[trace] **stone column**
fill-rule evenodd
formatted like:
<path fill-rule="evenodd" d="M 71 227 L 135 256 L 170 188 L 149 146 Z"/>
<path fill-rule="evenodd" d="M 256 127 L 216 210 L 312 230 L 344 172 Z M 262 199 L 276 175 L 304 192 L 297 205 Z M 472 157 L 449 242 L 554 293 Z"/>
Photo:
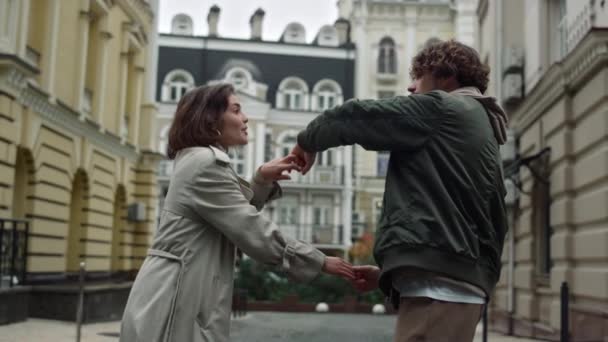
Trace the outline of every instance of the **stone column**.
<path fill-rule="evenodd" d="M 96 120 L 99 125 L 101 130 L 105 131 L 106 121 L 104 118 L 106 108 L 105 107 L 106 88 L 108 56 L 109 49 L 108 48 L 109 42 L 113 35 L 109 32 L 108 17 L 104 16 L 98 20 L 100 20 L 99 26 L 100 32 L 98 51 L 98 60 L 95 69 L 95 80 L 92 112 L 94 120 Z"/>
<path fill-rule="evenodd" d="M 139 139 L 141 108 L 143 93 L 143 83 L 145 75 L 145 69 L 142 63 L 135 63 L 133 73 L 134 78 L 131 86 L 133 87 L 134 91 L 130 93 L 131 108 L 128 109 L 129 119 L 128 127 L 129 127 L 128 141 L 138 148 Z M 142 52 L 138 52 L 137 55 L 136 60 L 142 60 Z"/>
<path fill-rule="evenodd" d="M 51 102 L 55 102 L 55 80 L 56 66 L 57 44 L 59 37 L 59 26 L 60 6 L 61 0 L 48 0 L 49 5 L 48 6 L 49 10 L 48 17 L 49 20 L 45 39 L 42 59 L 40 69 L 43 71 L 41 77 L 42 88 L 50 94 Z"/>
<path fill-rule="evenodd" d="M 265 154 L 266 134 L 266 126 L 265 122 L 256 122 L 255 149 L 255 163 L 254 167 L 258 167 L 264 163 Z"/>
<path fill-rule="evenodd" d="M 81 114 L 81 118 L 84 118 L 85 114 L 82 107 L 83 105 L 83 101 L 87 67 L 88 53 L 88 38 L 91 19 L 91 14 L 89 11 L 89 1 L 86 0 L 81 1 L 81 6 L 79 16 L 78 46 L 75 52 L 77 55 L 77 62 L 74 83 L 75 81 L 74 95 L 74 106 Z"/>
<path fill-rule="evenodd" d="M 352 227 L 352 207 L 353 187 L 352 170 L 353 166 L 352 155 L 353 151 L 351 146 L 345 146 L 343 149 L 344 185 L 342 192 L 342 209 L 343 235 L 343 244 L 348 247 L 351 245 Z"/>

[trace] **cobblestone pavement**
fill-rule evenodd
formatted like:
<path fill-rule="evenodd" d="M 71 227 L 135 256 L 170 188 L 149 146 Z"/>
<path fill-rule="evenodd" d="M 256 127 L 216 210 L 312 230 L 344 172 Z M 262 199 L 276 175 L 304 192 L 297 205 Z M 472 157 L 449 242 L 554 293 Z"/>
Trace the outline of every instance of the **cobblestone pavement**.
<path fill-rule="evenodd" d="M 392 336 L 395 320 L 394 316 L 355 315 L 343 314 L 299 314 L 260 312 L 254 312 L 232 322 L 231 342 L 277 342 L 281 341 L 296 342 L 304 341 L 309 342 L 388 342 L 392 341 Z M 30 319 L 25 322 L 0 326 L 0 342 L 75 342 L 76 326 L 72 323 L 50 320 Z M 120 322 L 110 322 L 83 325 L 81 342 L 117 342 Z M 488 342 L 533 342 L 533 340 L 521 339 L 490 334 Z M 481 342 L 480 330 L 474 342 Z"/>

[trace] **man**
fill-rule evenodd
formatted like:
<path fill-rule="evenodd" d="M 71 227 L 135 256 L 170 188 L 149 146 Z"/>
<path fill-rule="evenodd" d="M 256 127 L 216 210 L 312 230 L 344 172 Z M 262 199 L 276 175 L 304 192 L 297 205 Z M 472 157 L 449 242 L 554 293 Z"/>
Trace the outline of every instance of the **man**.
<path fill-rule="evenodd" d="M 293 151 L 306 173 L 314 163 L 315 153 L 335 146 L 358 144 L 369 150 L 390 151 L 390 156 L 381 218 L 377 228 L 374 256 L 380 268 L 365 265 L 356 268 L 357 279 L 353 285 L 363 292 L 379 287 L 399 309 L 395 341 L 472 341 L 483 307 L 499 279 L 501 264 L 500 258 L 507 226 L 504 202 L 504 190 L 499 145 L 505 142 L 506 115 L 493 99 L 482 95 L 487 88 L 489 69 L 482 64 L 476 51 L 454 40 L 430 45 L 414 57 L 411 72 L 414 83 L 407 89 L 414 94 L 387 99 L 362 101 L 352 100 L 325 112 L 310 123 L 298 136 L 298 143 Z"/>

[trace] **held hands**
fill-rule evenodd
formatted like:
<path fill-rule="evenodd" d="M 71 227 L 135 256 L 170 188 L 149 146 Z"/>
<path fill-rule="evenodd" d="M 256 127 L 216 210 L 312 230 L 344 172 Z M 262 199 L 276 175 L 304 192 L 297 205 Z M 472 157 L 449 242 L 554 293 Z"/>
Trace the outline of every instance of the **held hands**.
<path fill-rule="evenodd" d="M 325 273 L 342 277 L 352 282 L 356 281 L 355 280 L 355 275 L 353 271 L 352 265 L 341 258 L 335 257 L 326 256 L 324 264 L 322 269 Z"/>
<path fill-rule="evenodd" d="M 353 269 L 355 275 L 355 279 L 351 283 L 355 289 L 361 292 L 367 292 L 378 288 L 378 284 L 381 272 L 381 271 L 378 267 L 369 265 L 363 266 L 354 266 Z"/>
<path fill-rule="evenodd" d="M 350 281 L 353 287 L 360 292 L 366 292 L 377 289 L 381 272 L 378 267 L 369 265 L 361 266 L 354 266 L 340 258 L 336 257 L 328 257 L 325 258 L 325 262 L 323 266 L 323 271 L 328 274 L 339 276 Z"/>
<path fill-rule="evenodd" d="M 296 158 L 296 163 L 302 168 L 301 172 L 305 175 L 313 166 L 316 158 L 316 153 L 304 151 L 297 143 L 291 152 L 291 155 L 294 155 Z"/>
<path fill-rule="evenodd" d="M 266 182 L 270 182 L 282 180 L 287 180 L 291 179 L 288 173 L 294 170 L 302 172 L 302 168 L 297 162 L 297 157 L 291 153 L 290 155 L 280 158 L 275 159 L 268 162 L 259 167 L 258 172 Z M 288 174 L 284 174 L 285 171 Z"/>

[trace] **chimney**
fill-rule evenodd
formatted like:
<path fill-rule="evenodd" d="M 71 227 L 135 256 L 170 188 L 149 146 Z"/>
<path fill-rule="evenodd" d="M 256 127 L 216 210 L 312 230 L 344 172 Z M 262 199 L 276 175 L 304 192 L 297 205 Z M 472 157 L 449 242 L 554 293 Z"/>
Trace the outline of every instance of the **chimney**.
<path fill-rule="evenodd" d="M 251 17 L 250 19 L 251 35 L 251 39 L 254 40 L 262 40 L 262 26 L 263 20 L 265 13 L 261 8 L 258 8 Z"/>
<path fill-rule="evenodd" d="M 218 26 L 220 11 L 220 7 L 216 6 L 218 5 L 213 5 L 210 9 L 207 17 L 208 27 L 208 36 L 212 36 L 213 37 L 218 36 Z"/>
<path fill-rule="evenodd" d="M 340 46 L 345 44 L 350 43 L 350 23 L 347 19 L 341 18 L 340 18 L 333 24 L 336 29 L 338 33 L 338 38 L 339 44 Z"/>

